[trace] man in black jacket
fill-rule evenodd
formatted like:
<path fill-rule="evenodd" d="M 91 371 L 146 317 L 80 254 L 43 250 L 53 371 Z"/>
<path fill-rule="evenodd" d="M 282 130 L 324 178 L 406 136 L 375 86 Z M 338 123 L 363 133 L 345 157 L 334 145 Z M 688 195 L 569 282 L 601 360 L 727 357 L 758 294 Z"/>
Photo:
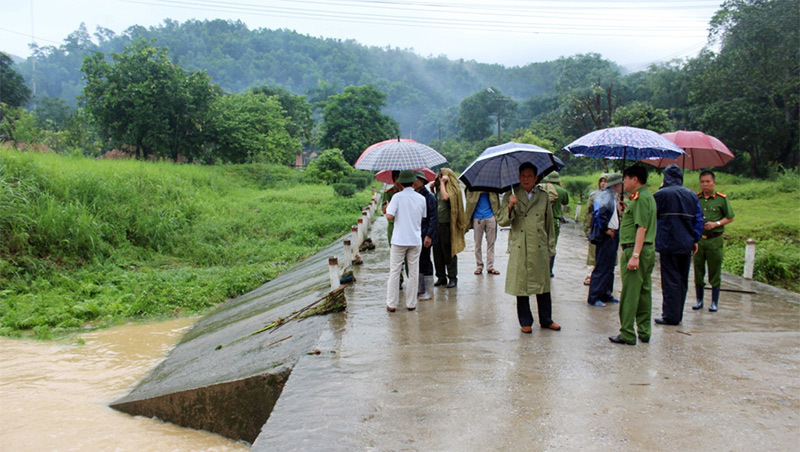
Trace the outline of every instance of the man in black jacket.
<path fill-rule="evenodd" d="M 433 264 L 431 260 L 431 248 L 437 237 L 438 223 L 438 210 L 436 197 L 424 186 L 428 183 L 424 173 L 421 171 L 415 171 L 416 180 L 413 185 L 414 189 L 419 193 L 425 197 L 427 216 L 422 220 L 421 231 L 423 242 L 420 256 L 419 271 L 420 275 L 418 287 L 418 297 L 422 300 L 427 300 L 433 298 L 433 279 L 434 271 Z"/>
<path fill-rule="evenodd" d="M 696 193 L 683 186 L 683 173 L 677 165 L 673 164 L 665 168 L 663 186 L 653 195 L 657 208 L 657 231 L 655 246 L 660 255 L 661 282 L 662 288 L 662 317 L 654 319 L 657 324 L 677 325 L 681 322 L 688 285 L 688 278 L 692 255 L 697 252 L 698 247 L 697 243 L 700 239 L 704 223 L 702 211 Z"/>

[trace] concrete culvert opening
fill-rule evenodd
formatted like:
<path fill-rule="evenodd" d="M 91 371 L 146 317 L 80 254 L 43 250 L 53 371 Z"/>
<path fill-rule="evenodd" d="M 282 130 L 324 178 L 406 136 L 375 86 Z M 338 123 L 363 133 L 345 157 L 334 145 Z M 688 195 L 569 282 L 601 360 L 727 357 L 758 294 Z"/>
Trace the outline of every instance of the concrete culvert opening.
<path fill-rule="evenodd" d="M 283 367 L 271 373 L 190 390 L 182 391 L 148 399 L 112 404 L 112 408 L 131 414 L 155 418 L 185 427 L 213 432 L 232 439 L 254 442 L 272 411 L 291 372 L 291 368 Z"/>

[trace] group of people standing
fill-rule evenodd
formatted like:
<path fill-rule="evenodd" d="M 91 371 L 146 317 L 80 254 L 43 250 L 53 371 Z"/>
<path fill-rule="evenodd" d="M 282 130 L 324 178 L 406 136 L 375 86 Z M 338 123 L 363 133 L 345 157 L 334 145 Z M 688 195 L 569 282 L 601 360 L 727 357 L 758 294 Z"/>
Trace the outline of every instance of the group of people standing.
<path fill-rule="evenodd" d="M 402 274 L 405 267 L 408 275 L 405 293 L 405 305 L 410 312 L 416 309 L 417 300 L 433 298 L 433 287 L 444 286 L 452 289 L 458 285 L 458 255 L 465 247 L 464 233 L 474 225 L 476 232 L 487 235 L 487 262 L 490 273 L 496 273 L 493 267 L 494 257 L 494 240 L 496 236 L 496 222 L 487 221 L 495 217 L 489 198 L 480 198 L 472 205 L 468 197 L 468 205 L 471 210 L 468 218 L 459 182 L 454 172 L 448 168 L 442 168 L 428 189 L 428 181 L 424 172 L 406 170 L 393 172 L 394 185 L 384 192 L 381 199 L 382 210 L 389 223 L 387 229 L 390 246 L 390 272 L 387 287 L 387 311 L 394 312 L 398 306 L 399 293 L 403 288 Z M 478 264 L 482 270 L 483 260 L 479 255 Z M 480 255 L 480 246 L 475 253 Z"/>
<path fill-rule="evenodd" d="M 387 310 L 392 313 L 397 309 L 405 260 L 409 280 L 404 293 L 407 310 L 416 310 L 417 300 L 433 297 L 429 292 L 434 273 L 425 264 L 432 247 L 436 279 L 432 286 L 456 287 L 458 278 L 457 254 L 465 248 L 464 234 L 470 229 L 474 229 L 476 268 L 474 275 L 481 275 L 485 269 L 490 276 L 501 274 L 494 266 L 495 245 L 498 226 L 510 226 L 509 249 L 510 255 L 505 290 L 517 298 L 517 311 L 522 333 L 532 333 L 533 318 L 530 307 L 530 295 L 536 295 L 539 319 L 542 328 L 558 331 L 562 328 L 552 320 L 552 301 L 550 293 L 550 280 L 561 216 L 561 205 L 568 204 L 568 193 L 560 187 L 560 179 L 556 172 L 542 185 L 536 166 L 526 163 L 519 167 L 519 187 L 503 196 L 502 203 L 497 193 L 466 190 L 466 210 L 462 207 L 461 190 L 455 175 L 449 168 L 443 168 L 432 183 L 433 194 L 426 189 L 427 181 L 423 172 L 399 171 L 393 174 L 395 185 L 384 192 L 381 203 L 389 224 L 390 260 L 390 273 L 387 285 Z M 484 236 L 487 244 L 485 261 L 482 250 Z"/>
<path fill-rule="evenodd" d="M 715 176 L 712 171 L 703 171 L 700 175 L 701 192 L 695 193 L 683 186 L 683 173 L 676 164 L 665 168 L 663 184 L 655 194 L 650 194 L 647 188 L 647 169 L 634 164 L 621 174 L 605 174 L 600 181 L 600 190 L 591 195 L 586 228 L 589 240 L 593 246 L 594 268 L 588 278 L 589 292 L 587 304 L 600 308 L 609 303 L 620 303 L 619 314 L 621 326 L 618 335 L 609 337 L 610 342 L 635 345 L 637 341 L 649 342 L 651 334 L 651 312 L 652 308 L 651 275 L 655 262 L 655 253 L 659 252 L 662 287 L 662 317 L 655 319 L 656 324 L 678 325 L 682 320 L 690 267 L 694 261 L 697 302 L 693 309 L 697 310 L 703 308 L 704 275 L 707 266 L 712 290 L 712 303 L 708 311 L 717 312 L 720 288 L 723 245 L 721 238 L 724 225 L 733 221 L 734 215 L 726 196 L 714 190 Z M 622 250 L 621 267 L 622 290 L 619 301 L 612 296 L 614 267 L 618 248 Z M 628 204 L 615 199 L 623 190 L 629 194 Z"/>
<path fill-rule="evenodd" d="M 535 295 L 541 328 L 557 331 L 562 327 L 552 320 L 551 278 L 561 217 L 561 207 L 569 202 L 568 193 L 560 187 L 560 176 L 555 172 L 542 179 L 533 163 L 523 163 L 519 168 L 519 184 L 501 197 L 496 193 L 466 191 L 466 209 L 455 173 L 448 168 L 442 168 L 428 190 L 424 172 L 399 171 L 392 174 L 396 184 L 384 193 L 381 203 L 389 224 L 390 272 L 387 287 L 387 311 L 394 312 L 398 305 L 404 264 L 408 274 L 404 303 L 409 311 L 416 309 L 418 299 L 433 298 L 431 286 L 457 287 L 458 277 L 458 253 L 465 248 L 464 233 L 473 228 L 475 237 L 476 273 L 500 274 L 494 267 L 494 248 L 498 226 L 510 227 L 505 292 L 516 297 L 518 319 L 522 333 L 531 333 L 534 321 L 529 298 Z M 589 286 L 587 304 L 600 308 L 609 303 L 619 303 L 620 333 L 608 339 L 615 343 L 635 345 L 637 341 L 649 342 L 651 334 L 652 284 L 651 278 L 657 251 L 660 257 L 663 302 L 662 317 L 655 319 L 657 324 L 676 325 L 681 322 L 688 285 L 689 268 L 694 260 L 697 311 L 703 307 L 704 279 L 707 267 L 712 291 L 711 313 L 717 311 L 720 291 L 724 225 L 733 221 L 734 215 L 726 196 L 714 190 L 715 176 L 710 170 L 700 173 L 701 192 L 695 193 L 683 186 L 683 173 L 677 165 L 666 167 L 662 187 L 652 195 L 647 188 L 648 169 L 634 164 L 619 173 L 606 174 L 600 179 L 599 190 L 591 194 L 585 225 L 590 245 L 590 263 L 595 264 L 585 283 Z M 613 296 L 614 270 L 619 250 L 622 254 L 620 259 L 622 286 L 619 300 Z M 488 251 L 484 262 L 481 247 L 485 236 Z M 623 191 L 629 194 L 626 201 L 621 200 Z"/>

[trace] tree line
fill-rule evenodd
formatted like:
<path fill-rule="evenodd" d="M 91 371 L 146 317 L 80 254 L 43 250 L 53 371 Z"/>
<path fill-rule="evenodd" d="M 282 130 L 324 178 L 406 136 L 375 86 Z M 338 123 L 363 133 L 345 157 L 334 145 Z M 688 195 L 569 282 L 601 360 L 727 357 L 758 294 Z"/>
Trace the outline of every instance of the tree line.
<path fill-rule="evenodd" d="M 414 55 L 410 50 L 364 47 L 354 42 L 314 38 L 283 30 L 249 30 L 239 21 L 165 21 L 160 27 L 131 27 L 121 37 L 99 28 L 94 43 L 83 27 L 69 36 L 61 47 L 35 48 L 37 92 L 34 106 L 14 100 L 8 81 L 0 92 L 4 107 L 4 140 L 15 130 L 36 127 L 90 153 L 125 144 L 140 154 L 210 163 L 257 161 L 288 163 L 304 145 L 339 149 L 350 164 L 370 143 L 402 134 L 433 145 L 459 170 L 497 139 L 533 142 L 555 151 L 590 130 L 619 125 L 643 127 L 657 131 L 702 130 L 721 139 L 738 155 L 725 170 L 760 177 L 798 165 L 798 117 L 800 113 L 800 65 L 798 61 L 800 11 L 795 0 L 727 0 L 709 23 L 709 45 L 695 57 L 650 66 L 647 70 L 626 74 L 618 64 L 592 53 L 514 68 Z M 3 74 L 16 69 L 30 86 L 30 64 L 10 65 L 6 58 L 2 65 Z M 33 119 L 7 114 L 14 105 L 30 107 Z M 599 163 L 581 160 L 569 163 L 574 172 Z M 75 78 L 76 64 L 83 79 Z M 69 103 L 79 98 L 78 109 Z"/>

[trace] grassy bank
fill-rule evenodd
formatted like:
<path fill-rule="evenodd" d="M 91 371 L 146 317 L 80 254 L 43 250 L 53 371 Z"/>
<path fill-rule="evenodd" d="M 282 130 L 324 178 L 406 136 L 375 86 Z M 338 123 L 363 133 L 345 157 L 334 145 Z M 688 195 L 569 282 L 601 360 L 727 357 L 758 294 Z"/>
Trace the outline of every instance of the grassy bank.
<path fill-rule="evenodd" d="M 44 340 L 80 329 L 102 327 L 127 321 L 200 313 L 214 305 L 248 291 L 275 277 L 278 273 L 329 244 L 347 231 L 370 197 L 366 190 L 349 199 L 335 196 L 331 187 L 305 182 L 303 174 L 287 168 L 252 165 L 207 167 L 131 161 L 107 161 L 0 150 L 0 334 L 8 336 L 33 335 Z"/>
<path fill-rule="evenodd" d="M 800 294 L 800 173 L 789 171 L 770 180 L 754 180 L 722 173 L 717 174 L 716 190 L 728 196 L 735 214 L 735 221 L 725 227 L 726 248 L 723 269 L 734 274 L 742 275 L 743 271 L 745 240 L 753 237 L 757 243 L 756 259 L 753 278 Z M 579 180 L 587 182 L 595 188 L 600 173 L 586 176 L 571 176 L 566 171 L 562 175 L 562 181 Z M 700 191 L 699 182 L 699 171 L 686 171 L 685 185 L 696 192 Z M 662 181 L 660 174 L 650 173 L 648 185 L 651 192 L 656 192 Z M 572 213 L 577 204 L 577 197 L 571 196 Z"/>

